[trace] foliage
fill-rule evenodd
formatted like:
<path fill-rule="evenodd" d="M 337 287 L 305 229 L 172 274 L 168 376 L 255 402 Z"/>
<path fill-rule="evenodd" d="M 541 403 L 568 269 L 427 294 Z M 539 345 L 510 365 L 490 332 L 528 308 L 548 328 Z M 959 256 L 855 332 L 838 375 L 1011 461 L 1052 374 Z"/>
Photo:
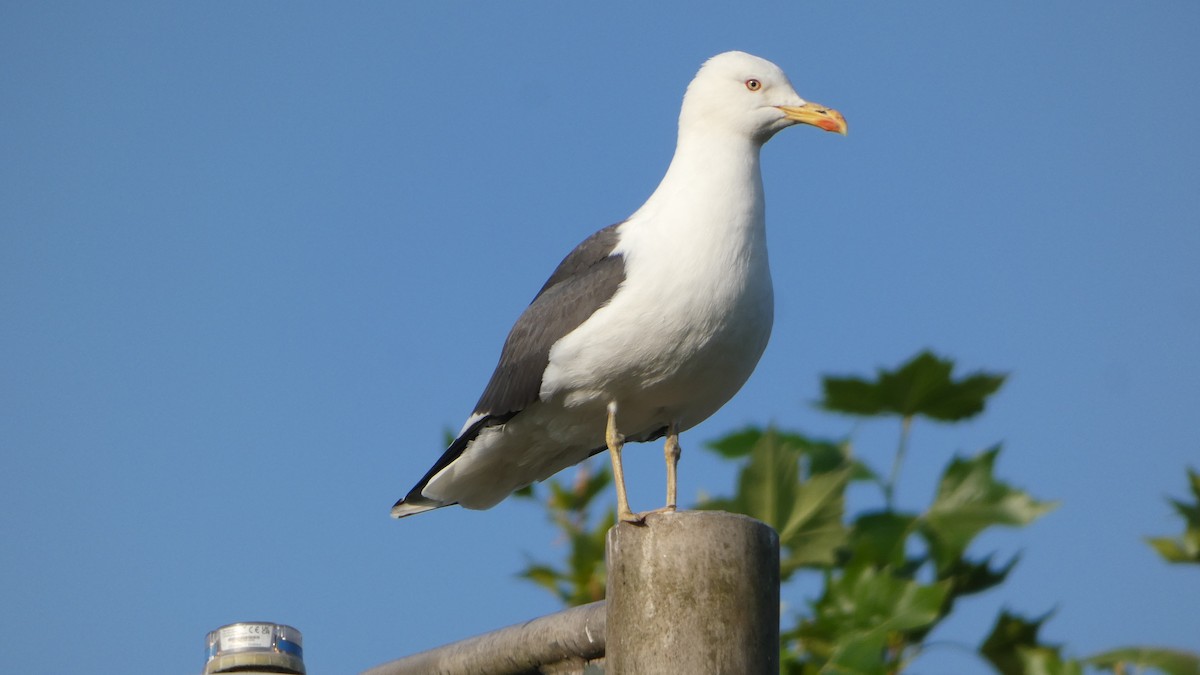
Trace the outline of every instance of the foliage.
<path fill-rule="evenodd" d="M 1171 500 L 1172 505 L 1185 522 L 1185 531 L 1181 536 L 1175 539 L 1164 537 L 1147 538 L 1148 543 L 1167 561 L 1173 563 L 1183 563 L 1200 564 L 1200 473 L 1193 469 L 1189 469 L 1188 476 L 1194 502 L 1189 504 L 1179 500 Z"/>
<path fill-rule="evenodd" d="M 699 505 L 701 509 L 718 510 L 746 514 L 770 525 L 779 533 L 781 549 L 781 579 L 786 580 L 800 567 L 834 564 L 836 553 L 844 547 L 848 533 L 842 522 L 845 487 L 852 478 L 868 478 L 872 475 L 863 465 L 847 460 L 845 448 L 831 442 L 814 440 L 795 434 L 750 429 L 723 440 L 724 454 L 747 458 L 738 480 L 738 489 L 733 497 L 711 499 Z"/>
<path fill-rule="evenodd" d="M 951 378 L 953 363 L 925 350 L 895 371 L 879 369 L 875 380 L 870 381 L 855 377 L 823 377 L 824 398 L 820 403 L 821 407 L 834 412 L 870 416 L 898 415 L 903 418 L 922 416 L 938 421 L 953 422 L 970 418 L 982 412 L 987 398 L 1002 386 L 1005 376 L 997 374 L 979 372 L 957 381 Z"/>
<path fill-rule="evenodd" d="M 908 448 L 913 420 L 921 418 L 944 423 L 957 423 L 980 414 L 1006 377 L 982 371 L 955 379 L 952 362 L 924 351 L 895 370 L 880 369 L 874 378 L 825 377 L 819 407 L 831 412 L 873 419 L 900 417 L 900 435 L 891 469 L 886 477 L 853 456 L 851 443 L 772 428 L 747 428 L 710 443 L 709 449 L 739 466 L 735 494 L 706 500 L 696 507 L 744 513 L 770 525 L 780 534 L 782 587 L 800 575 L 813 575 L 823 583 L 818 594 L 785 620 L 781 632 L 781 672 L 793 674 L 898 674 L 928 646 L 927 636 L 950 616 L 957 602 L 1003 583 L 1018 562 L 1017 557 L 1001 562 L 970 552 L 978 535 L 993 527 L 1025 527 L 1055 507 L 996 477 L 995 468 L 1001 446 L 952 459 L 943 470 L 933 500 L 921 511 L 902 510 L 894 504 L 895 485 Z M 615 517 L 610 507 L 599 517 L 590 516 L 596 498 L 612 479 L 608 472 L 585 468 L 570 490 L 553 480 L 530 495 L 541 500 L 571 548 L 564 568 L 533 563 L 522 573 L 571 606 L 604 597 L 604 538 Z M 976 653 L 1000 675 L 1081 675 L 1088 668 L 1124 673 L 1149 667 L 1171 675 L 1200 675 L 1200 655 L 1155 648 L 1124 648 L 1082 659 L 1067 657 L 1060 646 L 1043 643 L 1037 634 L 1050 615 L 1029 619 L 1004 611 Z M 1150 542 L 1167 560 L 1196 562 L 1200 546 L 1200 475 L 1189 473 L 1196 504 L 1172 503 L 1188 524 L 1182 539 L 1151 538 Z M 882 504 L 857 513 L 846 512 L 846 490 L 853 483 L 878 486 Z"/>
<path fill-rule="evenodd" d="M 595 498 L 611 483 L 611 473 L 605 469 L 593 472 L 590 465 L 585 462 L 577 473 L 575 483 L 568 489 L 556 480 L 547 481 L 550 495 L 545 499 L 545 506 L 551 519 L 564 536 L 570 550 L 565 567 L 561 570 L 545 564 L 530 563 L 520 575 L 552 592 L 567 606 L 576 606 L 604 599 L 606 581 L 605 546 L 607 532 L 616 522 L 616 508 L 608 508 L 595 521 L 590 515 Z M 525 490 L 518 494 L 523 497 L 536 498 L 534 490 Z"/>

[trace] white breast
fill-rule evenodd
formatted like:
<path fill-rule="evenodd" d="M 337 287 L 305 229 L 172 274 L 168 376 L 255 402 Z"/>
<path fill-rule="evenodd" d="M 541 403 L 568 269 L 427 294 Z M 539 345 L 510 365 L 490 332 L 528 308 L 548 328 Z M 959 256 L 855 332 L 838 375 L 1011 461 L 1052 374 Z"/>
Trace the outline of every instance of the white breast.
<path fill-rule="evenodd" d="M 620 243 L 616 249 L 626 260 L 626 281 L 612 301 L 553 347 L 542 385 L 541 398 L 568 407 L 600 407 L 617 402 L 619 428 L 631 438 L 656 431 L 672 421 L 683 431 L 705 419 L 733 396 L 748 379 L 767 344 L 773 319 L 773 296 L 766 247 L 762 192 L 756 153 L 751 161 L 724 165 L 724 172 L 705 161 L 703 177 L 680 180 L 670 171 L 652 198 L 619 229 Z"/>

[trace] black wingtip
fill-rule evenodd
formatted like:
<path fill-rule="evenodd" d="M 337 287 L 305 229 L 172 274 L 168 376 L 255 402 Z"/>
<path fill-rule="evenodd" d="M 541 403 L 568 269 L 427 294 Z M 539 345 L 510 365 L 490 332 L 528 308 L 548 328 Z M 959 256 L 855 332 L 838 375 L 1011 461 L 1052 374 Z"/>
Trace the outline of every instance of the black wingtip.
<path fill-rule="evenodd" d="M 476 438 L 481 429 L 488 426 L 503 424 L 518 413 L 514 411 L 500 415 L 484 415 L 468 427 L 452 442 L 443 455 L 407 495 L 395 503 L 391 511 L 392 517 L 397 519 L 456 504 L 459 502 L 444 502 L 426 497 L 422 492 L 432 478 L 460 457 L 470 442 Z"/>

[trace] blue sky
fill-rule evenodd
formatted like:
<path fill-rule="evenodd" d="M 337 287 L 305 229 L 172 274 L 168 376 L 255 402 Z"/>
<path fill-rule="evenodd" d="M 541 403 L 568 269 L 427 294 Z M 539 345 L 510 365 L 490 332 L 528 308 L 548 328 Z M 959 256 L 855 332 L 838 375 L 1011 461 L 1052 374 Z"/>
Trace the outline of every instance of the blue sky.
<path fill-rule="evenodd" d="M 930 347 L 972 369 L 1012 373 L 984 417 L 954 428 L 918 423 L 898 499 L 919 509 L 947 458 L 1003 442 L 999 474 L 1061 508 L 1030 528 L 987 535 L 974 552 L 1023 555 L 1008 585 L 965 604 L 917 668 L 926 674 L 987 672 L 953 643 L 976 645 L 1001 606 L 1034 615 L 1057 610 L 1044 635 L 1080 655 L 1133 642 L 1196 648 L 1200 577 L 1158 561 L 1141 537 L 1180 531 L 1164 496 L 1185 494 L 1184 467 L 1200 465 L 1195 419 L 1200 407 L 1200 56 L 1200 3 L 662 3 L 602 9 L 562 3 L 38 3 L 0 8 L 0 492 L 0 647 L 7 669 L 28 674 L 119 668 L 126 673 L 199 673 L 206 631 L 240 619 L 282 621 L 303 630 L 310 672 L 343 673 L 555 610 L 553 598 L 514 577 L 528 559 L 557 560 L 563 549 L 536 508 L 510 500 L 485 513 L 450 509 L 396 523 L 387 511 L 440 454 L 443 430 L 460 426 L 486 381 L 510 325 L 563 254 L 593 230 L 626 217 L 652 191 L 671 157 L 679 99 L 696 69 L 709 55 L 740 48 L 778 62 L 804 97 L 841 109 L 851 125 L 846 138 L 802 127 L 779 134 L 763 153 L 777 319 L 772 341 L 754 377 L 726 408 L 682 438 L 681 499 L 730 490 L 734 471 L 698 448 L 748 423 L 769 423 L 834 437 L 850 434 L 867 461 L 888 462 L 897 430 L 814 411 L 820 373 L 865 373 Z M 661 503 L 661 452 L 656 444 L 626 452 L 634 509 Z"/>

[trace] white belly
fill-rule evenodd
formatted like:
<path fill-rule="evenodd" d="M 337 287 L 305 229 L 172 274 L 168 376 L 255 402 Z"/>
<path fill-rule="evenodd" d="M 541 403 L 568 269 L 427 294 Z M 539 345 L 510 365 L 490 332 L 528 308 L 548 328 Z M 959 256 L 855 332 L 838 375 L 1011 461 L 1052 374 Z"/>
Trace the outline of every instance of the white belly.
<path fill-rule="evenodd" d="M 652 433 L 674 422 L 682 432 L 705 420 L 731 398 L 748 379 L 767 344 L 773 320 L 773 293 L 764 246 L 746 249 L 716 251 L 697 265 L 697 256 L 655 257 L 627 260 L 627 280 L 611 302 L 553 348 L 541 390 L 541 400 L 568 408 L 599 409 L 601 430 L 607 404 L 614 401 L 618 408 L 618 428 L 630 438 Z"/>

